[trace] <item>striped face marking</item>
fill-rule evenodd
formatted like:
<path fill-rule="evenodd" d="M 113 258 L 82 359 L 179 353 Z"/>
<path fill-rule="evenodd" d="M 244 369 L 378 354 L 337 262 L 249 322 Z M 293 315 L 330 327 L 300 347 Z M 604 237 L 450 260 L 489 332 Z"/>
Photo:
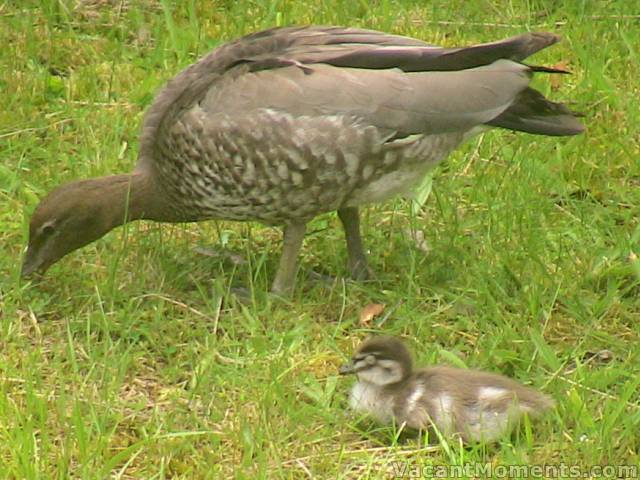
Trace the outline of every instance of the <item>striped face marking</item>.
<path fill-rule="evenodd" d="M 374 384 L 380 386 L 388 385 L 402 380 L 402 369 L 400 364 L 395 360 L 384 358 L 380 352 L 366 352 L 357 354 L 352 359 L 354 372 L 360 381 Z"/>

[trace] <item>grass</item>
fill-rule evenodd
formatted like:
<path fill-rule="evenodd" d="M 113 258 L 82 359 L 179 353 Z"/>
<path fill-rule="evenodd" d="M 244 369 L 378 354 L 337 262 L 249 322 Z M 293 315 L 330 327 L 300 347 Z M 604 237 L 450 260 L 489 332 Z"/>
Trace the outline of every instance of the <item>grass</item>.
<path fill-rule="evenodd" d="M 26 0 L 0 4 L 0 249 L 0 477 L 5 478 L 382 478 L 431 465 L 493 464 L 639 465 L 639 419 L 640 251 L 640 83 L 638 5 L 624 0 L 598 1 L 328 1 L 100 1 Z M 565 41 L 534 57 L 537 64 L 564 64 L 574 75 L 535 80 L 543 91 L 585 113 L 586 135 L 556 139 L 493 130 L 460 149 L 435 172 L 432 195 L 414 215 L 408 202 L 399 199 L 368 209 L 362 223 L 377 280 L 367 283 L 304 281 L 311 269 L 344 276 L 345 247 L 335 214 L 314 220 L 304 246 L 298 287 L 290 303 L 274 302 L 265 295 L 275 270 L 280 243 L 279 231 L 257 225 L 217 222 L 175 226 L 139 223 L 117 230 L 55 265 L 40 286 L 19 281 L 19 268 L 30 213 L 44 193 L 65 181 L 130 170 L 135 163 L 141 115 L 163 83 L 198 56 L 227 40 L 258 29 L 288 23 L 344 24 L 387 30 L 449 45 L 495 40 L 530 29 L 557 31 Z M 394 431 L 359 421 L 344 410 L 351 380 L 337 377 L 337 368 L 368 332 L 377 331 L 407 336 L 420 364 L 453 363 L 504 373 L 546 390 L 558 401 L 557 411 L 493 446 L 462 448 L 454 443 L 398 439 Z M 384 303 L 390 313 L 382 326 L 360 324 L 359 312 L 368 303 Z M 227 291 L 235 284 L 252 286 L 253 302 L 236 304 Z M 247 263 L 195 254 L 195 246 L 241 255 Z M 608 349 L 607 362 L 592 354 Z"/>

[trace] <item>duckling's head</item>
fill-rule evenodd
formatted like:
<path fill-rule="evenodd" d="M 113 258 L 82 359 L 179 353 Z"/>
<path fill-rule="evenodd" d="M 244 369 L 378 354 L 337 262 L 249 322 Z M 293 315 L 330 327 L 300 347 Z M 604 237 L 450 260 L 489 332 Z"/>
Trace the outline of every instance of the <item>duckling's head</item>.
<path fill-rule="evenodd" d="M 364 342 L 353 356 L 350 362 L 342 366 L 339 371 L 340 374 L 355 374 L 361 382 L 371 383 L 380 386 L 390 385 L 407 379 L 412 373 L 412 361 L 410 353 L 402 341 L 397 338 L 386 336 L 372 338 Z"/>

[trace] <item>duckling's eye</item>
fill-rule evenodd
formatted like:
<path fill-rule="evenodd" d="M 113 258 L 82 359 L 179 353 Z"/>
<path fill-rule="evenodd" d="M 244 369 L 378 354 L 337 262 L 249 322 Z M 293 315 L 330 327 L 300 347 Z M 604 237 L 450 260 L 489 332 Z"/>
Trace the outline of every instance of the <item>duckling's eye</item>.
<path fill-rule="evenodd" d="M 373 355 L 369 355 L 365 358 L 365 362 L 369 365 L 373 365 L 376 363 L 376 359 Z"/>

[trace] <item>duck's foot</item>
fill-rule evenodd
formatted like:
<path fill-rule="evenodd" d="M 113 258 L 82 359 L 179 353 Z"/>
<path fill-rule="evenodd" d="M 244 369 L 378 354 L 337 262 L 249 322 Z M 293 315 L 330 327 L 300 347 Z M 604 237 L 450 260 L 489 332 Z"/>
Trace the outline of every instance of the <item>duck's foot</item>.
<path fill-rule="evenodd" d="M 253 292 L 251 288 L 239 286 L 237 287 L 231 287 L 229 291 L 234 301 L 245 306 L 250 306 L 258 302 L 262 302 L 266 300 L 271 301 L 288 303 L 291 300 L 287 297 L 270 292 L 265 292 L 261 290 L 260 292 Z"/>
<path fill-rule="evenodd" d="M 366 257 L 363 256 L 362 258 L 352 262 L 350 257 L 349 266 L 350 273 L 352 279 L 356 281 L 363 281 L 372 280 L 376 277 L 373 271 L 369 266 Z"/>
<path fill-rule="evenodd" d="M 315 270 L 310 270 L 308 274 L 308 278 L 313 282 L 314 282 L 326 285 L 331 285 L 335 283 L 338 278 L 334 276 L 327 274 L 322 273 Z"/>

